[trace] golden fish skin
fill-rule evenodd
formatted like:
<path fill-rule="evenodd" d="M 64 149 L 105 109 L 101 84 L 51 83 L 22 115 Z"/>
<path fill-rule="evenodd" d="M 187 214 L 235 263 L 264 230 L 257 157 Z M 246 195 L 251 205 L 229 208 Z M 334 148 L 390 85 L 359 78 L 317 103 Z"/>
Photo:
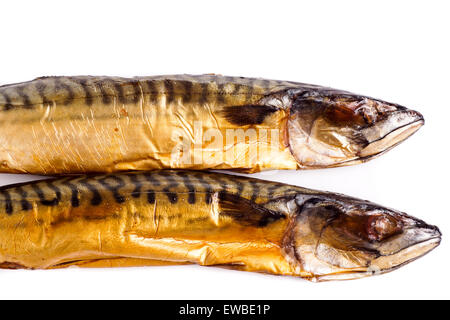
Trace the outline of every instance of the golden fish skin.
<path fill-rule="evenodd" d="M 216 265 L 235 269 L 301 277 L 310 280 L 352 279 L 393 270 L 427 253 L 439 244 L 441 235 L 438 229 L 410 216 L 369 202 L 337 194 L 322 192 L 274 182 L 216 173 L 176 170 L 140 172 L 105 175 L 68 177 L 1 187 L 0 192 L 0 267 L 40 269 L 59 268 L 74 265 L 84 267 L 104 267 L 185 264 L 192 263 L 209 266 Z"/>
<path fill-rule="evenodd" d="M 301 169 L 331 167 L 359 163 L 377 156 L 401 142 L 417 130 L 423 123 L 423 118 L 419 113 L 394 104 L 351 93 L 318 86 L 292 82 L 212 75 L 175 75 L 131 78 L 82 76 L 39 78 L 29 82 L 0 86 L 0 172 L 20 172 L 43 174 L 110 172 L 174 168 L 179 169 L 229 169 L 252 172 L 268 169 Z"/>

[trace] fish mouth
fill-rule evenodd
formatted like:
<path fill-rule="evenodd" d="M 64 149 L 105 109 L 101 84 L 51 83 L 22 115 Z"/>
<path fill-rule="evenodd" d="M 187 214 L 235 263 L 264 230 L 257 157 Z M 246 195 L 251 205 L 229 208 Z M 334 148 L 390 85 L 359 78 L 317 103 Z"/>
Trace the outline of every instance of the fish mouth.
<path fill-rule="evenodd" d="M 357 153 L 357 158 L 341 162 L 336 164 L 336 166 L 346 166 L 368 161 L 377 157 L 385 153 L 394 148 L 401 143 L 411 136 L 421 128 L 424 124 L 424 120 L 422 117 L 421 119 L 413 121 L 407 124 L 401 126 L 377 139 L 373 140 L 366 146 L 361 150 Z"/>
<path fill-rule="evenodd" d="M 412 245 L 399 251 L 392 255 L 386 256 L 381 256 L 373 261 L 372 262 L 369 267 L 363 268 L 356 268 L 339 272 L 316 276 L 310 279 L 311 281 L 316 282 L 342 280 L 352 280 L 375 275 L 379 275 L 393 271 L 418 259 L 429 253 L 439 245 L 442 237 L 438 236 Z M 395 261 L 401 261 L 396 264 Z"/>
<path fill-rule="evenodd" d="M 411 243 L 400 249 L 387 254 L 380 254 L 375 258 L 366 266 L 344 269 L 334 273 L 330 273 L 317 276 L 310 280 L 315 281 L 348 280 L 352 280 L 375 275 L 379 275 L 393 271 L 418 259 L 424 256 L 440 245 L 442 235 L 439 229 L 433 226 L 428 226 L 419 230 L 420 236 L 427 237 L 422 240 L 412 243 Z"/>
<path fill-rule="evenodd" d="M 392 254 L 384 256 L 380 256 L 378 259 L 373 260 L 367 271 L 375 274 L 379 273 L 380 274 L 392 271 L 401 267 L 425 255 L 434 249 L 440 244 L 441 240 L 441 236 L 437 235 L 429 239 L 413 244 L 402 249 Z"/>
<path fill-rule="evenodd" d="M 386 152 L 405 140 L 419 130 L 424 124 L 424 120 L 420 119 L 399 127 L 380 138 L 375 140 L 371 142 L 364 148 L 358 154 L 360 158 L 366 158 L 370 157 L 372 158 Z"/>
<path fill-rule="evenodd" d="M 437 247 L 441 241 L 441 237 L 438 236 L 415 244 L 401 250 L 392 255 L 379 257 L 372 262 L 368 268 L 357 268 L 340 272 L 339 272 L 317 276 L 309 280 L 316 282 L 340 280 L 351 280 L 387 273 L 395 270 L 418 259 L 427 254 Z M 396 264 L 392 262 L 398 259 L 402 261 Z"/>

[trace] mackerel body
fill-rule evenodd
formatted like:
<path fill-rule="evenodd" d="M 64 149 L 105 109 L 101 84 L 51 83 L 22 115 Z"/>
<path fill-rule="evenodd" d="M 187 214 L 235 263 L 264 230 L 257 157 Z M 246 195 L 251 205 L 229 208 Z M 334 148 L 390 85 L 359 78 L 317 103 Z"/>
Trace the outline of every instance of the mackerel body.
<path fill-rule="evenodd" d="M 0 187 L 0 267 L 39 269 L 58 268 L 74 265 L 84 267 L 163 265 L 193 263 L 204 265 L 218 265 L 236 269 L 302 277 L 311 280 L 351 279 L 392 270 L 423 255 L 439 244 L 440 236 L 438 229 L 412 217 L 368 202 L 336 194 L 311 190 L 295 186 L 249 178 L 214 173 L 164 170 L 151 172 L 69 177 Z"/>
<path fill-rule="evenodd" d="M 173 168 L 206 169 L 231 169 L 252 172 L 268 169 L 289 169 L 327 167 L 362 162 L 385 151 L 414 132 L 424 121 L 419 114 L 396 105 L 334 89 L 294 82 L 211 75 L 194 76 L 186 75 L 130 78 L 81 76 L 75 77 L 48 77 L 22 83 L 0 86 L 0 171 L 45 174 L 108 172 Z"/>

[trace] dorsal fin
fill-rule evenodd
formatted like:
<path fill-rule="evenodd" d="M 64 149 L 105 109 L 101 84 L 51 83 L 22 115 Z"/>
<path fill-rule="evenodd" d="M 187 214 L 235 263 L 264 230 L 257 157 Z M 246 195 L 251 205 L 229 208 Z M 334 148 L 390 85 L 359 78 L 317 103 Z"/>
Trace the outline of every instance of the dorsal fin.
<path fill-rule="evenodd" d="M 232 217 L 235 220 L 240 224 L 247 226 L 264 227 L 271 223 L 284 218 L 286 216 L 276 211 L 274 211 L 266 208 L 252 201 L 236 195 L 225 192 L 220 192 L 218 201 L 220 214 Z"/>

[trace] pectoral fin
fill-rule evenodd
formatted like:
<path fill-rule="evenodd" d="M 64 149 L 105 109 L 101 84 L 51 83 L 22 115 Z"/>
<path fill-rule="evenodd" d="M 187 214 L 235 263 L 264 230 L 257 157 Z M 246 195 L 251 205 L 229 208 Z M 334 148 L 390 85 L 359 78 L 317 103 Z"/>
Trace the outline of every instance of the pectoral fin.
<path fill-rule="evenodd" d="M 222 111 L 222 115 L 227 119 L 227 121 L 233 124 L 241 126 L 250 125 L 255 125 L 263 123 L 266 118 L 273 113 L 277 111 L 276 107 L 264 105 L 243 105 L 241 106 L 228 106 L 224 107 Z"/>
<path fill-rule="evenodd" d="M 232 217 L 235 220 L 240 224 L 247 226 L 263 227 L 277 220 L 286 218 L 283 214 L 266 208 L 265 207 L 245 198 L 226 192 L 220 192 L 218 201 L 220 214 Z"/>

